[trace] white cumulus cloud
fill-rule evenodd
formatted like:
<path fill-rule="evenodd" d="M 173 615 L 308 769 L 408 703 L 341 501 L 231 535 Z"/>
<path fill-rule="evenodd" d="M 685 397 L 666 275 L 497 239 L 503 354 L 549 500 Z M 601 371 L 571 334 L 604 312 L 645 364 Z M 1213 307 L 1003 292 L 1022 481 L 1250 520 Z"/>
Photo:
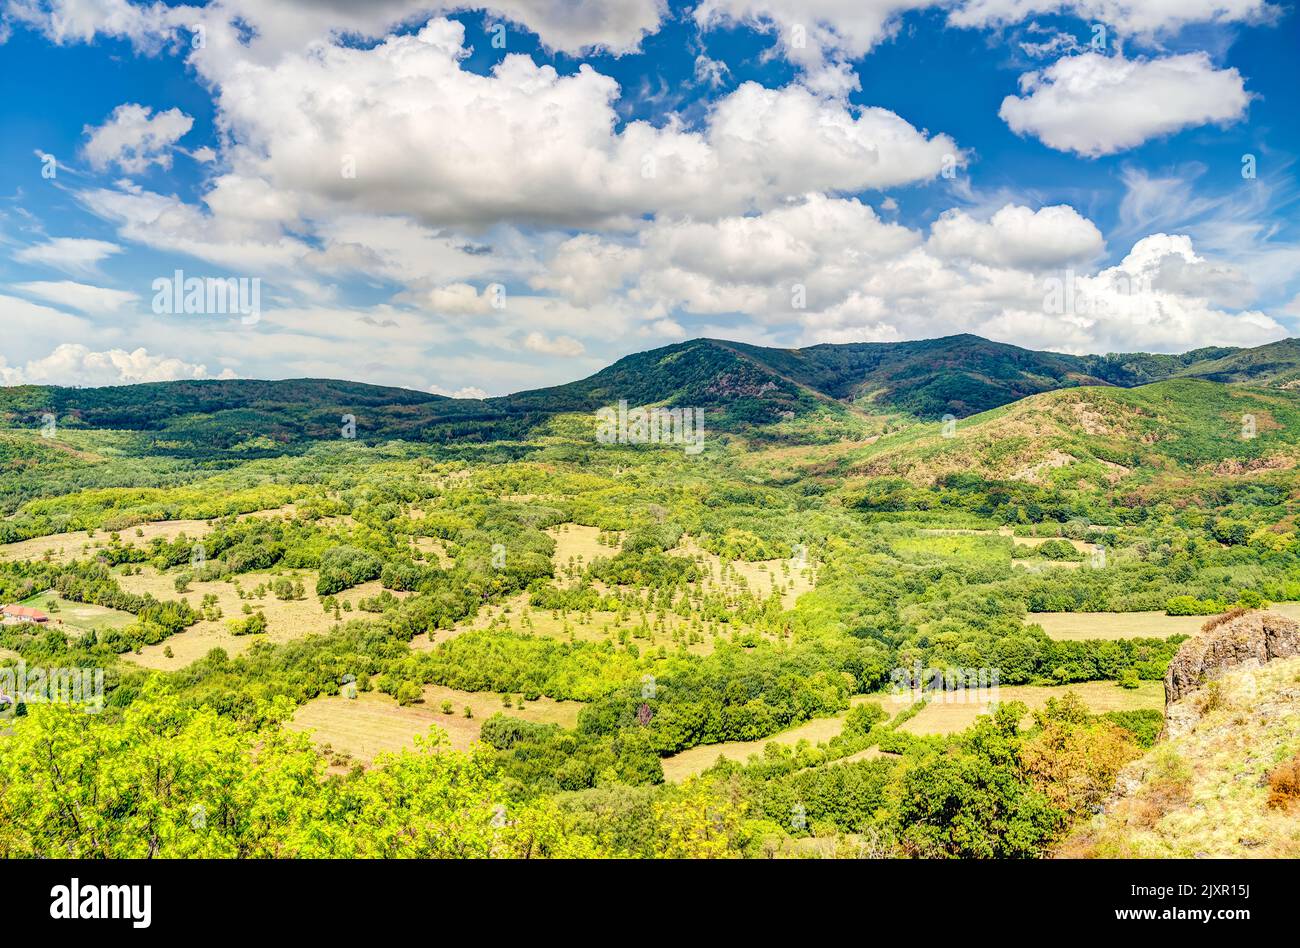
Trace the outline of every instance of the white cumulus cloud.
<path fill-rule="evenodd" d="M 1021 22 L 1031 17 L 1044 14 L 1071 14 L 1085 22 L 1108 24 L 1123 33 L 1151 38 L 1161 34 L 1172 33 L 1190 24 L 1209 24 L 1248 23 L 1268 20 L 1277 14 L 1278 8 L 1263 0 L 964 0 L 950 11 L 949 22 L 957 26 L 992 27 Z"/>
<path fill-rule="evenodd" d="M 82 150 L 94 169 L 102 171 L 114 163 L 127 174 L 140 174 L 155 164 L 165 169 L 171 167 L 173 146 L 193 127 L 193 118 L 175 108 L 155 113 L 149 107 L 133 103 L 118 105 L 105 123 L 99 126 L 86 126 L 84 131 L 89 137 Z"/>
<path fill-rule="evenodd" d="M 152 50 L 177 37 L 192 45 L 196 26 L 204 26 L 204 40 L 222 46 L 216 27 L 238 22 L 252 32 L 240 37 L 254 57 L 269 61 L 283 52 L 341 36 L 382 37 L 393 28 L 437 13 L 479 8 L 504 25 L 519 24 L 536 33 L 545 46 L 573 54 L 598 48 L 621 54 L 635 50 L 645 36 L 656 31 L 667 11 L 663 0 L 492 0 L 470 4 L 457 0 L 411 0 L 215 0 L 205 6 L 168 6 L 162 3 L 132 3 L 127 0 L 10 0 L 7 12 L 15 20 L 38 29 L 55 43 L 90 42 L 98 35 L 126 39 L 140 48 Z M 492 35 L 484 35 L 482 44 L 489 45 Z"/>
<path fill-rule="evenodd" d="M 1090 52 L 1060 59 L 1046 69 L 1020 76 L 1021 96 L 1006 96 L 998 113 L 1015 133 L 1035 136 L 1051 148 L 1094 158 L 1133 148 L 1146 141 L 1188 128 L 1212 123 L 1227 124 L 1243 118 L 1250 100 L 1242 75 L 1234 68 L 1216 69 L 1204 52 L 1149 59 L 1129 59 Z"/>
<path fill-rule="evenodd" d="M 59 345 L 47 356 L 13 367 L 0 364 L 0 375 L 6 385 L 37 384 L 96 386 L 206 378 L 212 377 L 204 365 L 186 362 L 180 359 L 151 354 L 143 346 L 129 352 L 120 348 L 94 352 L 83 344 L 65 343 Z M 225 370 L 217 377 L 226 378 L 234 377 L 230 370 Z"/>
<path fill-rule="evenodd" d="M 523 340 L 524 347 L 530 351 L 548 355 L 564 357 L 573 357 L 581 355 L 585 352 L 585 347 L 580 341 L 568 336 L 557 336 L 551 339 L 539 332 L 529 332 Z"/>
<path fill-rule="evenodd" d="M 1097 269 L 1105 245 L 1096 226 L 1070 206 L 1003 206 L 986 221 L 958 208 L 941 215 L 929 235 L 880 219 L 870 207 L 855 200 L 812 195 L 796 206 L 711 222 L 661 221 L 649 226 L 633 240 L 599 242 L 577 237 L 558 247 L 549 268 L 557 292 L 572 294 L 594 310 L 621 303 L 645 316 L 697 334 L 702 321 L 741 315 L 751 335 L 762 329 L 793 335 L 801 344 L 929 338 L 966 331 L 1024 345 L 1084 352 L 1127 351 L 1181 351 L 1200 344 L 1257 345 L 1286 335 L 1284 327 L 1249 304 L 1256 293 L 1245 276 L 1230 265 L 1198 255 L 1189 236 L 1156 234 L 1138 241 L 1120 265 Z M 615 281 L 605 265 L 617 260 Z"/>
<path fill-rule="evenodd" d="M 587 66 L 565 76 L 525 55 L 507 54 L 486 76 L 463 68 L 466 29 L 459 22 L 434 19 L 414 35 L 392 36 L 370 49 L 328 44 L 263 65 L 197 51 L 192 60 L 219 89 L 220 120 L 236 141 L 226 156 L 242 194 L 257 179 L 276 195 L 285 221 L 296 215 L 352 212 L 413 217 L 427 226 L 482 228 L 504 222 L 564 227 L 597 226 L 661 212 L 707 215 L 767 207 L 808 190 L 854 191 L 927 181 L 962 155 L 952 138 L 919 130 L 890 110 L 860 107 L 796 84 L 773 90 L 749 82 L 713 103 L 701 131 L 688 130 L 675 118 L 658 127 L 639 120 L 618 129 L 618 84 Z M 235 184 L 219 178 L 207 200 L 215 212 L 234 216 L 246 202 L 220 199 Z"/>
<path fill-rule="evenodd" d="M 1009 204 L 1000 209 L 987 221 L 980 221 L 961 210 L 951 210 L 941 215 L 931 226 L 929 249 L 938 256 L 964 258 L 996 266 L 1009 266 L 1033 269 L 1093 260 L 1104 251 L 1104 239 L 1095 224 L 1066 204 L 1035 209 Z"/>
<path fill-rule="evenodd" d="M 860 58 L 898 29 L 900 16 L 907 11 L 941 5 L 941 0 L 705 0 L 694 9 L 694 18 L 704 29 L 722 25 L 742 25 L 774 33 L 782 53 L 792 61 L 811 66 L 819 65 L 826 58 Z"/>

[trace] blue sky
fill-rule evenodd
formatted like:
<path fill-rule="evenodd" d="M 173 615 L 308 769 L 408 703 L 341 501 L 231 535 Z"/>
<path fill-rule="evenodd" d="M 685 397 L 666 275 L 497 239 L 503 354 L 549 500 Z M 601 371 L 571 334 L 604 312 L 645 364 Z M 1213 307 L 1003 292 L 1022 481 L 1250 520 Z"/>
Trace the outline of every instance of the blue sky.
<path fill-rule="evenodd" d="M 803 0 L 712 0 L 666 5 L 656 0 L 502 0 L 483 6 L 381 0 L 357 7 L 292 0 L 231 0 L 205 5 L 13 0 L 0 8 L 0 88 L 5 108 L 0 154 L 0 305 L 10 340 L 0 356 L 3 383 L 104 384 L 208 376 L 349 378 L 467 396 L 501 393 L 583 377 L 625 353 L 707 334 L 779 346 L 921 338 L 968 331 L 1020 345 L 1069 351 L 1175 351 L 1213 344 L 1256 345 L 1296 333 L 1300 302 L 1296 159 L 1300 152 L 1300 29 L 1291 5 L 1254 0 Z M 160 284 L 175 275 L 244 281 L 243 313 L 207 301 L 178 313 Z"/>

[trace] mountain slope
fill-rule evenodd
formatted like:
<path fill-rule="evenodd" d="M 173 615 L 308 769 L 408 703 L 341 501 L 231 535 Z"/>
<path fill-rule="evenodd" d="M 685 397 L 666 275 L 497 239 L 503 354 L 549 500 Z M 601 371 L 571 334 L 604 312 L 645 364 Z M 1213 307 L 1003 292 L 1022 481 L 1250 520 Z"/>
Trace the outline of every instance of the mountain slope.
<path fill-rule="evenodd" d="M 202 380 L 83 389 L 31 386 L 0 389 L 0 418 L 12 426 L 37 427 L 47 412 L 56 414 L 60 426 L 126 429 L 151 433 L 155 446 L 179 455 L 233 450 L 246 457 L 279 452 L 291 445 L 340 437 L 344 416 L 355 417 L 356 438 L 366 441 L 401 439 L 444 443 L 526 439 L 538 425 L 559 414 L 585 413 L 626 400 L 630 406 L 659 405 L 706 408 L 709 430 L 752 432 L 797 418 L 814 426 L 824 419 L 850 425 L 860 412 L 727 345 L 710 340 L 696 340 L 628 356 L 584 380 L 490 399 L 455 399 L 403 389 L 328 380 Z"/>
<path fill-rule="evenodd" d="M 974 473 L 992 479 L 1008 479 L 1042 483 L 1090 481 L 1100 487 L 1136 472 L 1148 478 L 1162 472 L 1199 470 L 1222 474 L 1293 467 L 1300 458 L 1300 400 L 1288 393 L 1179 378 L 1136 388 L 1086 387 L 1043 393 L 958 422 L 946 437 L 942 425 L 919 425 L 885 437 L 863 450 L 849 474 L 902 477 L 916 483 L 930 483 L 951 473 Z"/>
<path fill-rule="evenodd" d="M 1200 359 L 1173 374 L 1179 377 L 1191 377 L 1227 383 L 1242 383 L 1286 389 L 1300 387 L 1300 339 L 1290 338 L 1251 349 L 1226 351 L 1219 355 Z"/>
<path fill-rule="evenodd" d="M 554 411 L 588 411 L 626 399 L 631 406 L 657 404 L 711 408 L 739 414 L 737 420 L 778 421 L 788 413 L 802 414 L 819 409 L 841 414 L 848 410 L 836 397 L 793 375 L 763 356 L 776 351 L 707 339 L 700 339 L 627 356 L 588 378 L 563 385 L 487 400 L 492 404 L 507 404 L 516 410 L 527 408 Z"/>
<path fill-rule="evenodd" d="M 961 417 L 1002 405 L 1031 394 L 1069 386 L 1105 384 L 1106 379 L 1090 374 L 1081 358 L 1049 352 L 1039 352 L 963 334 L 938 339 L 896 343 L 826 344 L 799 350 L 762 349 L 736 345 L 738 349 L 835 398 L 865 402 L 877 409 L 905 412 L 923 418 L 939 418 L 946 413 Z"/>
<path fill-rule="evenodd" d="M 624 397 L 632 404 L 666 403 L 715 407 L 746 399 L 768 403 L 754 418 L 826 406 L 827 402 L 853 403 L 871 412 L 901 413 L 925 420 L 937 420 L 948 414 L 962 418 L 1005 405 L 1031 395 L 1082 386 L 1134 387 L 1175 377 L 1279 388 L 1300 379 L 1300 338 L 1250 349 L 1207 347 L 1180 354 L 1129 353 L 1082 356 L 1021 348 L 966 333 L 936 339 L 890 343 L 821 344 L 801 349 L 781 349 L 713 339 L 701 339 L 631 355 L 586 380 L 487 401 L 535 408 L 562 405 L 568 410 L 588 410 Z"/>

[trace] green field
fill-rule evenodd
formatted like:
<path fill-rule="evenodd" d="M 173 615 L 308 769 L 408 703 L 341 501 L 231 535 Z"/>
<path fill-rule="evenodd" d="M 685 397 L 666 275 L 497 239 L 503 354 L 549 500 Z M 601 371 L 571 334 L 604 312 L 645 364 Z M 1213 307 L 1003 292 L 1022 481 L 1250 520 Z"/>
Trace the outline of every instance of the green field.
<path fill-rule="evenodd" d="M 123 629 L 135 621 L 136 617 L 129 613 L 96 605 L 68 600 L 51 592 L 30 597 L 21 604 L 40 609 L 50 615 L 50 624 L 56 627 L 62 627 L 70 631 L 82 632 L 93 629 Z"/>

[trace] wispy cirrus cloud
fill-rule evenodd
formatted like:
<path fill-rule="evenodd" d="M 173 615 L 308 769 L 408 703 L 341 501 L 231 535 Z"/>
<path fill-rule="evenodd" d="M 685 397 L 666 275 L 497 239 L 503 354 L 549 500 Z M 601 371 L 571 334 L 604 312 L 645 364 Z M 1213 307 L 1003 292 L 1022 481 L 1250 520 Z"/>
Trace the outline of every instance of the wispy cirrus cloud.
<path fill-rule="evenodd" d="M 100 263 L 111 256 L 122 253 L 124 249 L 121 245 L 103 240 L 87 238 L 60 237 L 50 239 L 42 243 L 23 248 L 14 253 L 14 259 L 20 262 L 40 265 L 56 269 L 75 275 L 94 275 Z"/>
<path fill-rule="evenodd" d="M 66 280 L 62 281 L 34 281 L 12 284 L 11 288 L 21 293 L 91 314 L 114 314 L 140 301 L 138 295 L 131 292 Z"/>

